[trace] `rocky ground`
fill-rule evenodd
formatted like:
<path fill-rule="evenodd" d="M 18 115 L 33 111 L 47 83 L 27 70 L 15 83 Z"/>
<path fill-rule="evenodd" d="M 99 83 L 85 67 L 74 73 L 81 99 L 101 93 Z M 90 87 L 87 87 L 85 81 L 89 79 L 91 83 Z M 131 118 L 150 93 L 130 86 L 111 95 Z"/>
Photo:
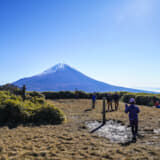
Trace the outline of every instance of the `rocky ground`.
<path fill-rule="evenodd" d="M 68 100 L 60 100 L 48 101 L 61 109 L 65 112 L 67 119 L 67 123 L 60 125 L 23 126 L 21 126 L 11 129 L 7 127 L 0 127 L 0 159 L 13 160 L 30 160 L 35 159 L 39 160 L 43 159 L 48 160 L 114 160 L 160 160 L 160 109 L 152 108 L 144 106 L 139 106 L 141 111 L 139 121 L 139 137 L 136 143 L 119 143 L 113 142 L 106 138 L 99 136 L 96 132 L 90 133 L 85 123 L 95 121 L 100 122 L 102 118 L 102 101 L 98 100 L 96 104 L 96 108 L 93 110 L 91 110 L 91 101 L 80 99 L 78 100 L 72 99 Z M 106 112 L 106 116 L 107 120 L 112 120 L 120 123 L 126 126 L 129 124 L 127 114 L 124 113 L 124 105 L 125 104 L 121 103 L 118 111 L 110 112 Z"/>

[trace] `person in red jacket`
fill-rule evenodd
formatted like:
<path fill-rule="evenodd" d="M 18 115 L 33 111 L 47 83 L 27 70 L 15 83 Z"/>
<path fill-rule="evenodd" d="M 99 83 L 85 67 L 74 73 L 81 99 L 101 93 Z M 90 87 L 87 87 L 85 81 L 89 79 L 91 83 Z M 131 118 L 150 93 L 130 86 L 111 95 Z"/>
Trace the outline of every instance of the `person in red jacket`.
<path fill-rule="evenodd" d="M 160 108 L 160 104 L 159 101 L 158 102 L 157 100 L 155 104 L 156 108 Z"/>

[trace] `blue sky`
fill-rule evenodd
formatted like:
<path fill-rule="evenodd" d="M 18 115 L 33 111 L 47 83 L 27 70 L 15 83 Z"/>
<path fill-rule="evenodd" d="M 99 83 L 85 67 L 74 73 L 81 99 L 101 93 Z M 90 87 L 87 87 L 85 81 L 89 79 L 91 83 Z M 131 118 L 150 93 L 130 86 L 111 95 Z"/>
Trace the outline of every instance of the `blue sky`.
<path fill-rule="evenodd" d="M 60 62 L 63 62 L 91 77 L 101 81 L 116 85 L 139 88 L 160 88 L 160 74 L 159 70 L 160 62 L 160 8 L 160 0 L 102 0 L 0 0 L 0 58 L 0 84 L 16 81 L 21 78 L 31 76 L 39 73 L 47 69 Z"/>

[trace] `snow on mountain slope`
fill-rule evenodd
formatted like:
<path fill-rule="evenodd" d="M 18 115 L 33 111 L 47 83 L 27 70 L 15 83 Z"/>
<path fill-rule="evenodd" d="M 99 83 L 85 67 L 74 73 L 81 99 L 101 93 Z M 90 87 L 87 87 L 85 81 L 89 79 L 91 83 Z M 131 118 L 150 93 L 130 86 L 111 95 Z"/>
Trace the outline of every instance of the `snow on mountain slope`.
<path fill-rule="evenodd" d="M 141 92 L 143 91 L 139 90 L 127 88 L 115 86 L 102 82 L 95 80 L 87 76 L 75 69 L 74 69 L 71 67 L 69 65 L 60 63 L 41 73 L 37 75 L 30 77 L 21 79 L 13 83 L 14 84 L 20 87 L 25 84 L 27 88 L 27 90 L 33 91 L 62 91 L 60 90 L 66 91 L 66 90 L 70 91 L 74 91 L 76 87 L 79 91 L 80 90 L 88 92 L 94 92 L 94 91 L 98 92 L 117 91 L 124 91 L 137 92 Z"/>

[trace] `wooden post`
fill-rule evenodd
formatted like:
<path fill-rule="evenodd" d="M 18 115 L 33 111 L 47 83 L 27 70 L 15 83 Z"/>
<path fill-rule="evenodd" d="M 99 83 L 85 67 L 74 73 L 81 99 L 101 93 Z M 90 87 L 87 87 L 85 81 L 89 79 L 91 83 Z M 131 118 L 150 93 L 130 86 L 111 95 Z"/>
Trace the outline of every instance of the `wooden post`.
<path fill-rule="evenodd" d="M 102 118 L 103 118 L 102 122 L 103 126 L 106 122 L 106 108 L 105 101 L 105 97 L 103 97 L 103 105 Z"/>
<path fill-rule="evenodd" d="M 22 96 L 24 102 L 26 98 L 26 87 L 27 86 L 23 85 L 22 90 Z"/>

